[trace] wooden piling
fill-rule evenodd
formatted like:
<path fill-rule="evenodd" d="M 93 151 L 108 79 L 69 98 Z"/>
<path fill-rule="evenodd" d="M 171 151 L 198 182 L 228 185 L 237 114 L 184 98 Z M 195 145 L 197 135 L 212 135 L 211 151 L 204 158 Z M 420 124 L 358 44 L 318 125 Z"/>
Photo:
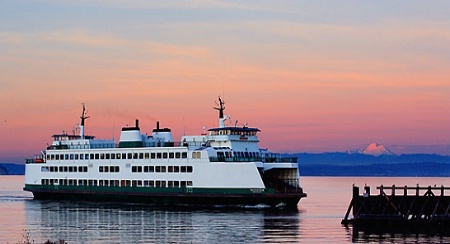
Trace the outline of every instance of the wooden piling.
<path fill-rule="evenodd" d="M 387 231 L 398 231 L 419 232 L 426 230 L 440 233 L 444 231 L 450 232 L 450 195 L 444 195 L 449 193 L 450 187 L 439 186 L 439 187 L 434 186 L 422 187 L 418 185 L 414 186 L 385 186 L 381 185 L 377 187 L 379 191 L 378 195 L 370 195 L 370 186 L 365 186 L 362 196 L 360 195 L 358 186 L 353 186 L 353 195 L 344 218 L 341 222 L 345 226 L 352 224 L 354 228 L 363 229 L 384 229 Z M 404 194 L 397 194 L 397 190 Z M 353 218 L 349 217 L 352 212 Z"/>

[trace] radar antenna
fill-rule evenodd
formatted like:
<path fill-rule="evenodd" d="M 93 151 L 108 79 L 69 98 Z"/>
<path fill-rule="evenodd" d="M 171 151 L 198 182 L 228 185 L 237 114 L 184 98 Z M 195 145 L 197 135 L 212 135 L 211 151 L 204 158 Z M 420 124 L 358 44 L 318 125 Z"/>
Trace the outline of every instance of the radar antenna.
<path fill-rule="evenodd" d="M 85 107 L 85 103 L 82 103 L 82 113 L 80 117 L 81 119 L 81 126 L 84 126 L 85 124 L 85 119 L 88 119 L 89 117 L 90 116 L 86 116 L 87 111 L 86 111 Z"/>
<path fill-rule="evenodd" d="M 81 118 L 80 131 L 80 135 L 81 139 L 84 139 L 84 130 L 85 120 L 89 118 L 89 116 L 86 116 L 87 111 L 86 111 L 85 107 L 85 103 L 82 103 L 82 113 L 80 117 Z"/>
<path fill-rule="evenodd" d="M 215 109 L 219 111 L 219 119 L 223 119 L 224 118 L 224 114 L 223 111 L 225 110 L 224 103 L 224 102 L 220 96 L 219 97 L 219 102 L 215 102 L 218 107 L 212 107 Z"/>

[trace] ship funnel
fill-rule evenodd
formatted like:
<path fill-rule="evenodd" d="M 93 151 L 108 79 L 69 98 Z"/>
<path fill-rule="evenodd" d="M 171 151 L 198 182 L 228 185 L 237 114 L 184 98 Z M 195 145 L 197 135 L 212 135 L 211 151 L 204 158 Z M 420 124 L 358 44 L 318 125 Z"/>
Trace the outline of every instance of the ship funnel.
<path fill-rule="evenodd" d="M 119 148 L 142 147 L 144 146 L 141 133 L 140 134 L 139 121 L 137 118 L 135 122 L 135 127 L 123 127 L 120 136 L 119 144 Z"/>
<path fill-rule="evenodd" d="M 156 129 L 153 129 L 152 133 L 152 137 L 153 139 L 157 144 L 157 146 L 172 146 L 174 145 L 173 142 L 171 130 L 168 128 L 160 128 L 160 125 L 158 120 L 156 124 Z"/>

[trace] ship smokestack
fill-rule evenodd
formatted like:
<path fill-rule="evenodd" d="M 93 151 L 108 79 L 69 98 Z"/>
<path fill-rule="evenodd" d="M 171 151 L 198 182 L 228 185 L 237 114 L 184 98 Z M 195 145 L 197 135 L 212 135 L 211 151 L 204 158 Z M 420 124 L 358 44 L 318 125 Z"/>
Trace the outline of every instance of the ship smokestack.
<path fill-rule="evenodd" d="M 156 128 L 158 131 L 160 127 L 159 126 L 159 121 L 157 121 Z"/>
<path fill-rule="evenodd" d="M 139 121 L 137 118 L 135 122 L 135 127 L 138 128 L 139 128 Z"/>

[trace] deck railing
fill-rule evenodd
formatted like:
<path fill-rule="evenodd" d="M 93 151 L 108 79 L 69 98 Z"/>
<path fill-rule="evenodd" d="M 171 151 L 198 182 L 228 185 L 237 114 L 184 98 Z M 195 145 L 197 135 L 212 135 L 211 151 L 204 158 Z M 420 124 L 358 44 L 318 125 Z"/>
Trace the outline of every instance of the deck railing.
<path fill-rule="evenodd" d="M 210 161 L 213 162 L 253 162 L 274 163 L 297 163 L 297 158 L 295 157 L 289 157 L 283 158 L 285 157 L 275 158 L 262 157 L 258 156 L 260 157 L 210 157 Z"/>

